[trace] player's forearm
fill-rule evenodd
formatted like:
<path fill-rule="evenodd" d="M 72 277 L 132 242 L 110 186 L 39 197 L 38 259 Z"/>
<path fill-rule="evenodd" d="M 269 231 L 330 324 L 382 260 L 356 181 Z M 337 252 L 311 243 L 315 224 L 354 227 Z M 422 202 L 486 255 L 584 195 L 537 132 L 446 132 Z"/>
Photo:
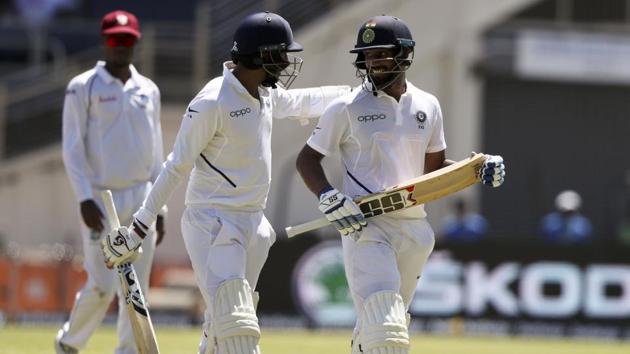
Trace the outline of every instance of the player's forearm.
<path fill-rule="evenodd" d="M 456 161 L 448 159 L 445 159 L 443 162 L 441 167 L 440 168 L 446 167 L 451 165 L 455 163 L 456 163 Z"/>
<path fill-rule="evenodd" d="M 298 156 L 296 163 L 297 169 L 309 190 L 317 196 L 325 188 L 330 186 L 323 169 L 321 165 L 321 159 L 322 157 L 312 153 L 310 148 L 305 147 Z"/>
<path fill-rule="evenodd" d="M 425 157 L 424 173 L 426 174 L 440 169 L 448 166 L 456 162 L 445 158 L 445 150 L 435 152 L 427 153 L 426 152 Z"/>
<path fill-rule="evenodd" d="M 142 207 L 133 216 L 149 227 L 155 221 L 159 213 L 164 210 L 164 206 L 168 201 L 174 191 L 180 183 L 182 179 L 181 174 L 174 173 L 167 162 L 155 182 L 144 202 Z"/>

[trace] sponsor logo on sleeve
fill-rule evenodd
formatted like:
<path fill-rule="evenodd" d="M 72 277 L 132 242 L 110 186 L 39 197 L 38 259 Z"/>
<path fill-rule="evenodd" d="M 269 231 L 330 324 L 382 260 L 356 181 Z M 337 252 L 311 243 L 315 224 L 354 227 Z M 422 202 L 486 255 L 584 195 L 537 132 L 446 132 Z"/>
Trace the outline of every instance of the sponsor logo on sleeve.
<path fill-rule="evenodd" d="M 196 110 L 191 108 L 192 107 L 187 107 L 187 110 L 185 116 L 188 118 L 193 118 L 193 113 L 198 113 L 200 112 Z"/>

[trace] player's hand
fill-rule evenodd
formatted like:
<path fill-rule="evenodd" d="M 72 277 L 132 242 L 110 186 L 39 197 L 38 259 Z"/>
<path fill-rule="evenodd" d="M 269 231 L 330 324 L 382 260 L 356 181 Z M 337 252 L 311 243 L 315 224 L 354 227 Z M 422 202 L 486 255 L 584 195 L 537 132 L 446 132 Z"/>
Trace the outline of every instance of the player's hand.
<path fill-rule="evenodd" d="M 128 262 L 133 262 L 142 252 L 141 245 L 143 238 L 135 227 L 136 221 L 134 221 L 134 225 L 130 228 L 126 227 L 121 227 L 113 230 L 103 238 L 101 245 L 105 259 L 106 265 L 110 268 Z"/>
<path fill-rule="evenodd" d="M 86 226 L 90 229 L 99 232 L 103 231 L 104 227 L 102 220 L 103 219 L 103 215 L 101 211 L 97 205 L 92 199 L 81 201 L 80 206 L 80 210 L 82 218 Z"/>
<path fill-rule="evenodd" d="M 496 155 L 486 155 L 486 159 L 483 165 L 479 171 L 479 176 L 482 183 L 486 185 L 494 187 L 498 187 L 502 185 L 504 181 L 505 171 L 505 167 L 502 156 Z"/>
<path fill-rule="evenodd" d="M 158 215 L 156 219 L 156 245 L 159 245 L 163 240 L 165 234 L 164 221 L 164 216 L 160 215 Z"/>
<path fill-rule="evenodd" d="M 341 193 L 335 188 L 329 187 L 321 192 L 320 195 L 319 209 L 323 212 L 326 217 L 337 229 L 343 236 L 359 231 L 365 226 L 367 226 L 367 222 L 361 211 L 351 198 Z"/>

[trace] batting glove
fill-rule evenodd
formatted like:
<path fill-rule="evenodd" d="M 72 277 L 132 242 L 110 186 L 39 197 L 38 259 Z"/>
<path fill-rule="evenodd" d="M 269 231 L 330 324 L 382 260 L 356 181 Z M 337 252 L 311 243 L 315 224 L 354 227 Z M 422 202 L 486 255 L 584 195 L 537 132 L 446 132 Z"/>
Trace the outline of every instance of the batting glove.
<path fill-rule="evenodd" d="M 106 264 L 109 268 L 120 265 L 120 264 L 135 261 L 142 252 L 141 243 L 148 230 L 136 220 L 131 228 L 126 227 L 122 227 L 112 230 L 107 236 L 103 238 L 101 246 L 105 257 Z"/>
<path fill-rule="evenodd" d="M 482 183 L 486 185 L 494 187 L 498 187 L 502 185 L 504 181 L 505 171 L 505 166 L 503 162 L 503 158 L 498 155 L 485 155 L 486 159 L 479 171 L 479 176 Z"/>
<path fill-rule="evenodd" d="M 348 235 L 360 230 L 368 225 L 361 211 L 351 198 L 341 193 L 335 188 L 329 187 L 320 192 L 319 210 L 323 212 L 326 217 L 336 228 L 343 236 Z"/>

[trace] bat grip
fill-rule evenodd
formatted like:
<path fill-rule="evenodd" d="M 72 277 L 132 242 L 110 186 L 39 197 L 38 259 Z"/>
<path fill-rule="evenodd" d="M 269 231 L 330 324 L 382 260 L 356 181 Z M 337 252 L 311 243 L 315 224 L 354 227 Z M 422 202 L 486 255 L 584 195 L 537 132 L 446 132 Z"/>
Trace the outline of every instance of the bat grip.
<path fill-rule="evenodd" d="M 117 214 L 115 205 L 113 201 L 111 190 L 103 190 L 101 194 L 105 209 L 107 215 L 106 216 L 108 220 L 111 231 L 120 227 L 120 222 Z"/>
<path fill-rule="evenodd" d="M 285 229 L 288 238 L 290 238 L 303 233 L 321 228 L 330 224 L 330 222 L 325 218 L 321 218 L 299 225 L 286 227 Z"/>

